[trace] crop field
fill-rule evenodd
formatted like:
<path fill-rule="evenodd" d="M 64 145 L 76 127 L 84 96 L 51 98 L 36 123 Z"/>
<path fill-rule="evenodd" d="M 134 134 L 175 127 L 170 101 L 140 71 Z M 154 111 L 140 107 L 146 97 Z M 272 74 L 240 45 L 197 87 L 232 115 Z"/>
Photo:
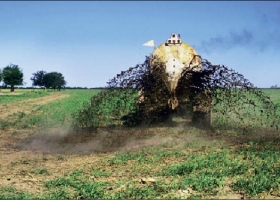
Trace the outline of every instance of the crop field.
<path fill-rule="evenodd" d="M 0 199 L 105 199 L 109 198 L 134 199 L 161 199 L 165 198 L 174 199 L 246 199 L 253 198 L 280 199 L 280 131 L 271 129 L 251 128 L 246 130 L 234 128 L 236 122 L 231 122 L 231 128 L 220 128 L 206 129 L 192 126 L 175 118 L 167 123 L 156 124 L 150 126 L 128 127 L 113 126 L 100 128 L 97 132 L 92 130 L 78 131 L 72 126 L 78 111 L 88 105 L 91 97 L 97 94 L 101 90 L 79 90 L 45 91 L 41 89 L 32 90 L 16 89 L 14 95 L 3 89 L 0 99 Z M 261 90 L 276 104 L 280 104 L 280 90 L 274 89 Z M 116 120 L 119 114 L 127 111 L 119 109 L 119 113 L 112 114 L 111 121 Z M 113 105 L 105 104 L 103 109 L 108 108 Z"/>

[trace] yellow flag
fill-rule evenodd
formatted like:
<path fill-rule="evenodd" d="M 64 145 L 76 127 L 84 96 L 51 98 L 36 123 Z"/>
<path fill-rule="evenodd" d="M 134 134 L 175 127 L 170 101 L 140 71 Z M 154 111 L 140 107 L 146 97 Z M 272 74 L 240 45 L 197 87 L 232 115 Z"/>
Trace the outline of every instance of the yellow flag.
<path fill-rule="evenodd" d="M 143 46 L 147 46 L 154 47 L 155 45 L 154 44 L 154 40 L 151 40 L 143 44 Z"/>

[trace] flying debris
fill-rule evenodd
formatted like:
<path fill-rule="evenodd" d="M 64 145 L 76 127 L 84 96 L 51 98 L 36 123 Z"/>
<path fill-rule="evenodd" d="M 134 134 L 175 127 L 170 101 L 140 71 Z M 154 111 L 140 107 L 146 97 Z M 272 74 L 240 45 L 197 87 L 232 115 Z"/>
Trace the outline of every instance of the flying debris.
<path fill-rule="evenodd" d="M 201 58 L 194 48 L 182 40 L 180 34 L 172 33 L 170 37 L 163 43 L 156 47 L 151 55 L 147 57 L 143 64 L 139 64 L 122 72 L 109 81 L 105 90 L 92 97 L 90 105 L 86 105 L 79 113 L 76 118 L 76 124 L 80 127 L 99 127 L 111 125 L 116 125 L 135 126 L 141 124 L 146 124 L 161 123 L 170 120 L 171 116 L 177 115 L 184 119 L 189 123 L 203 127 L 211 127 L 221 125 L 225 126 L 226 123 L 236 126 L 244 126 L 248 127 L 257 125 L 271 127 L 278 127 L 280 123 L 278 114 L 279 108 L 274 104 L 267 97 L 242 75 L 223 65 L 214 65 L 205 59 Z M 145 46 L 155 46 L 153 39 L 143 44 Z"/>

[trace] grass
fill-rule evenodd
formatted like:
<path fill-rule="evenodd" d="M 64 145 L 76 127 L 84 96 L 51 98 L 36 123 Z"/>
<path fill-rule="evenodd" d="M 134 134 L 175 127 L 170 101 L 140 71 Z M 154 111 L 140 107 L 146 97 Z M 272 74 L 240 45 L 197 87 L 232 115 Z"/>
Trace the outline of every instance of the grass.
<path fill-rule="evenodd" d="M 0 129 L 5 130 L 11 127 L 19 129 L 24 129 L 41 126 L 47 127 L 51 127 L 60 126 L 64 124 L 71 124 L 72 120 L 72 114 L 83 106 L 83 102 L 88 101 L 90 97 L 100 91 L 98 90 L 67 90 L 65 91 L 60 91 L 59 94 L 67 94 L 71 97 L 63 99 L 54 101 L 44 105 L 35 105 L 31 107 L 28 114 L 23 111 L 19 111 L 6 118 L 6 120 L 0 120 Z M 52 93 L 58 93 L 57 91 L 53 92 L 48 92 L 42 91 L 40 95 L 36 95 L 35 93 L 31 93 L 26 96 L 24 92 L 22 95 L 8 97 L 14 101 L 18 101 L 26 99 L 36 98 L 51 94 Z M 5 102 L 8 100 L 5 95 L 3 102 Z M 0 104 L 2 104 L 1 101 L 2 96 L 0 96 Z"/>
<path fill-rule="evenodd" d="M 38 168 L 40 169 L 35 169 L 31 170 L 31 173 L 36 175 L 40 175 L 38 174 L 43 175 L 51 175 L 51 173 L 47 170 L 49 169 L 43 168 Z"/>
<path fill-rule="evenodd" d="M 98 156 L 100 159 L 90 164 L 81 165 L 65 175 L 53 176 L 53 170 L 43 165 L 28 171 L 35 177 L 43 176 L 42 187 L 43 193 L 31 193 L 11 187 L 0 186 L 0 199 L 100 199 L 117 198 L 128 199 L 132 198 L 159 199 L 169 198 L 174 199 L 186 198 L 201 199 L 216 198 L 224 192 L 244 195 L 249 198 L 260 198 L 262 194 L 273 195 L 280 198 L 280 146 L 278 140 L 267 142 L 255 142 L 249 141 L 236 145 L 231 146 L 227 143 L 217 143 L 203 144 L 196 141 L 187 141 L 184 134 L 197 134 L 199 130 L 191 127 L 180 134 L 182 144 L 177 146 L 170 143 L 160 147 L 151 147 L 138 150 L 112 153 Z M 60 92 L 71 95 L 69 97 L 39 106 L 29 114 L 21 110 L 10 117 L 15 120 L 7 121 L 6 128 L 14 127 L 17 131 L 21 129 L 38 128 L 42 126 L 53 127 L 71 123 L 73 119 L 72 113 L 83 107 L 83 102 L 88 101 L 90 97 L 98 92 L 94 90 L 68 90 Z M 15 163 L 11 163 L 12 167 L 34 165 L 33 161 L 23 157 Z M 272 100 L 280 103 L 280 94 L 275 90 L 264 90 L 273 96 Z M 63 162 L 67 161 L 67 156 L 56 155 L 56 161 Z M 153 178 L 156 182 L 145 182 L 143 178 Z M 51 162 L 47 159 L 43 162 Z M 221 135 L 227 133 L 222 131 Z M 229 188 L 230 192 L 224 189 Z M 190 191 L 184 193 L 180 191 Z"/>
<path fill-rule="evenodd" d="M 98 95 L 93 96 L 90 102 L 85 102 L 82 109 L 81 109 L 74 114 L 75 120 L 75 126 L 81 128 L 94 128 L 102 126 L 114 125 L 118 125 L 122 124 L 122 116 L 126 115 L 136 110 L 137 106 L 135 102 L 135 98 L 137 95 L 137 91 L 129 89 L 124 90 L 118 89 L 112 89 L 110 90 L 105 90 L 101 91 Z"/>
<path fill-rule="evenodd" d="M 280 97 L 279 99 L 280 95 L 280 89 L 261 89 L 261 91 L 263 91 L 266 95 L 270 97 L 271 100 L 277 104 L 280 104 Z"/>
<path fill-rule="evenodd" d="M 279 128 L 280 112 L 279 96 L 277 97 L 280 93 L 279 91 L 274 92 L 277 94 L 273 94 L 273 90 L 269 89 L 261 90 L 248 90 L 250 91 L 236 89 L 236 90 L 226 91 L 217 91 L 221 94 L 219 98 L 215 98 L 215 102 L 219 103 L 213 107 L 212 114 L 212 125 L 216 127 L 223 128 L 229 128 L 233 129 L 240 128 L 247 129 L 266 128 L 271 127 L 275 128 Z"/>
<path fill-rule="evenodd" d="M 279 146 L 256 144 L 258 143 L 247 143 L 246 145 L 233 147 L 229 149 L 225 147 L 219 148 L 216 146 L 204 146 L 199 152 L 195 146 L 187 152 L 183 146 L 171 149 L 157 148 L 150 148 L 132 152 L 116 153 L 110 156 L 106 156 L 92 165 L 78 168 L 71 172 L 62 176 L 58 177 L 44 183 L 45 191 L 42 195 L 23 193 L 14 189 L 1 189 L 7 191 L 1 195 L 4 198 L 14 197 L 30 199 L 30 198 L 57 199 L 70 199 L 83 198 L 87 199 L 98 198 L 104 199 L 111 198 L 144 198 L 148 199 L 177 198 L 204 198 L 217 197 L 225 186 L 231 187 L 231 192 L 240 193 L 245 193 L 246 197 L 258 198 L 261 193 L 272 194 L 280 197 L 280 180 L 279 176 L 280 172 L 280 162 L 278 158 L 280 155 Z M 33 170 L 33 175 L 37 174 L 47 176 L 50 172 L 45 168 Z M 154 183 L 145 183 L 140 181 L 145 177 L 151 177 L 155 179 Z M 190 189 L 192 192 L 186 196 L 180 196 L 180 191 L 185 191 Z"/>
<path fill-rule="evenodd" d="M 5 95 L 0 95 L 0 104 L 11 103 L 11 102 L 20 101 L 26 99 L 41 97 L 49 95 L 52 92 L 46 91 L 45 91 L 42 89 L 16 89 L 14 93 L 12 94 L 6 89 L 1 89 L 2 94 L 4 94 Z"/>
<path fill-rule="evenodd" d="M 246 163 L 249 169 L 247 174 L 244 173 L 244 176 L 237 179 L 233 186 L 234 190 L 245 190 L 251 196 L 253 196 L 263 192 L 275 191 L 280 190 L 279 189 L 280 181 L 280 163 L 278 160 L 280 153 L 278 148 L 276 149 L 268 145 L 265 146 L 257 144 L 251 144 L 250 148 L 241 149 L 238 153 L 242 155 L 245 160 L 250 163 Z M 279 191 L 278 191 L 278 195 L 280 195 Z"/>
<path fill-rule="evenodd" d="M 72 113 L 73 113 L 82 107 L 83 103 L 84 102 L 89 100 L 91 96 L 95 95 L 100 90 L 76 90 L 74 91 L 67 91 L 63 92 L 70 95 L 70 98 L 67 98 L 52 102 L 48 104 L 41 107 L 40 110 L 40 114 L 36 116 L 41 118 L 38 123 L 42 122 L 46 125 L 47 123 L 47 126 L 52 127 L 59 126 L 63 124 L 71 124 L 73 118 L 72 117 Z M 29 120 L 35 120 L 36 122 L 36 117 L 32 119 Z"/>
<path fill-rule="evenodd" d="M 60 177 L 54 180 L 45 183 L 45 187 L 49 190 L 55 189 L 56 190 L 46 195 L 49 199 L 67 199 L 75 197 L 77 198 L 90 199 L 102 198 L 104 195 L 104 190 L 107 185 L 109 185 L 105 182 L 99 182 L 97 183 L 83 180 L 82 173 L 75 171 L 65 177 Z M 69 191 L 72 191 L 72 196 L 71 194 Z"/>
<path fill-rule="evenodd" d="M 17 191 L 15 188 L 11 187 L 1 187 L 0 185 L 0 199 L 16 199 L 14 200 L 21 199 L 35 199 L 33 195 L 26 192 L 21 191 Z"/>

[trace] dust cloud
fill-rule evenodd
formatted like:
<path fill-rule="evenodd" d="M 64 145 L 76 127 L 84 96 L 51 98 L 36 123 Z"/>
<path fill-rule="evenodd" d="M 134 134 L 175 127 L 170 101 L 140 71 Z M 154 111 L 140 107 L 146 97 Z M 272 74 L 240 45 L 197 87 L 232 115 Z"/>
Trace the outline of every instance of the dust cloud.
<path fill-rule="evenodd" d="M 173 118 L 162 124 L 150 126 L 126 127 L 121 126 L 101 128 L 96 132 L 92 131 L 82 131 L 76 132 L 72 131 L 70 127 L 62 127 L 50 130 L 47 129 L 31 135 L 21 140 L 12 147 L 21 151 L 29 151 L 35 154 L 54 155 L 60 154 L 73 155 L 84 155 L 104 153 L 122 152 L 126 151 L 137 150 L 149 147 L 162 148 L 181 147 L 189 143 L 197 144 L 195 146 L 208 146 L 225 143 L 230 146 L 238 145 L 250 142 L 269 144 L 267 143 L 280 144 L 280 136 L 278 131 L 270 131 L 258 129 L 251 130 L 251 132 L 241 133 L 240 130 L 227 130 L 211 129 L 211 130 L 201 127 L 194 127 L 188 122 L 184 121 L 180 121 L 180 118 Z"/>
<path fill-rule="evenodd" d="M 72 131 L 70 127 L 62 127 L 50 130 L 46 129 L 34 134 L 19 141 L 13 148 L 30 151 L 34 153 L 53 154 L 77 154 L 82 155 L 96 153 L 104 153 L 133 150 L 149 147 L 160 147 L 168 145 L 170 146 L 181 145 L 186 142 L 192 142 L 199 139 L 199 135 L 188 132 L 193 128 L 186 126 L 185 122 L 170 122 L 154 126 L 143 126 L 131 128 L 125 127 L 112 127 L 100 128 L 97 132 L 91 131 L 82 131 L 76 132 Z"/>

